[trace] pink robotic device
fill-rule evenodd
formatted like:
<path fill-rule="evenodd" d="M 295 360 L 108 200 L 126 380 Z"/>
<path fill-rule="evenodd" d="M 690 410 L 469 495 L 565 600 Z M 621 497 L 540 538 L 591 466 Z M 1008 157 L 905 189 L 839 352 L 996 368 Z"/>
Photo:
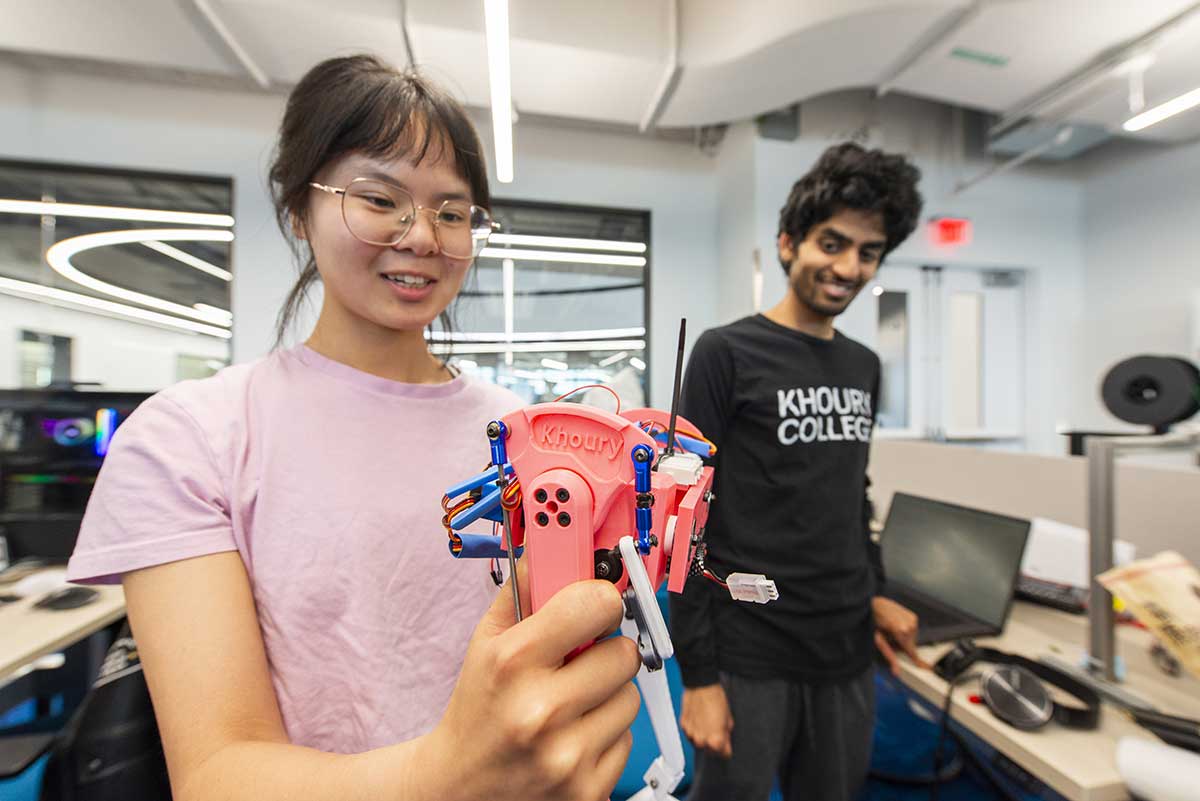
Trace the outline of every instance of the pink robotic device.
<path fill-rule="evenodd" d="M 498 578 L 498 559 L 508 559 L 518 621 L 521 615 L 515 578 L 515 558 L 527 559 L 530 602 L 534 615 L 555 593 L 570 583 L 594 578 L 613 582 L 622 593 L 627 612 L 621 632 L 638 643 L 643 663 L 637 679 L 661 753 L 644 775 L 646 785 L 632 800 L 670 799 L 684 772 L 684 756 L 663 665 L 673 654 L 673 646 L 654 593 L 665 582 L 671 592 L 681 592 L 689 575 L 701 575 L 729 589 L 734 599 L 764 603 L 779 597 L 772 582 L 762 575 L 734 573 L 722 580 L 705 567 L 703 538 L 712 496 L 713 469 L 701 461 L 716 450 L 688 420 L 645 408 L 615 413 L 575 403 L 554 402 L 524 407 L 487 426 L 492 462 L 485 472 L 449 489 L 442 503 L 453 556 L 491 558 Z M 483 518 L 503 527 L 503 535 L 464 534 L 463 529 Z M 681 368 L 683 327 L 675 379 L 677 400 Z"/>

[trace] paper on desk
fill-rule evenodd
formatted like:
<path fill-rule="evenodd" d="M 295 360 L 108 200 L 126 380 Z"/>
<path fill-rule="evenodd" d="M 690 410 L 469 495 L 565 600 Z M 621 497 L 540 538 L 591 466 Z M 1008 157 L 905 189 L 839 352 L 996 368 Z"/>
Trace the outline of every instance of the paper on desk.
<path fill-rule="evenodd" d="M 1090 574 L 1089 536 L 1087 530 L 1045 518 L 1034 518 L 1031 522 L 1031 528 L 1021 567 L 1021 574 L 1038 580 L 1085 589 L 1091 587 Z M 1122 565 L 1131 562 L 1135 556 L 1135 547 L 1127 542 L 1118 540 L 1113 543 L 1113 565 Z"/>
<path fill-rule="evenodd" d="M 1200 678 L 1200 572 L 1181 555 L 1172 551 L 1165 551 L 1154 556 L 1119 567 L 1097 576 L 1097 580 L 1111 593 L 1122 600 L 1131 614 L 1156 635 L 1165 647 L 1194 675 Z"/>

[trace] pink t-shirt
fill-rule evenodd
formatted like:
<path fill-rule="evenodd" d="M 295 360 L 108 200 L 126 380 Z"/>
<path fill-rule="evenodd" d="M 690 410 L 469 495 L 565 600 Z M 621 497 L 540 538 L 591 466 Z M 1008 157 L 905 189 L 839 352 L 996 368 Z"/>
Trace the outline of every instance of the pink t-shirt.
<path fill-rule="evenodd" d="M 460 669 L 471 632 L 496 593 L 484 560 L 453 560 L 440 522 L 442 493 L 453 484 L 481 471 L 488 461 L 486 423 L 522 405 L 508 390 L 462 376 L 438 385 L 405 384 L 367 374 L 300 346 L 249 364 L 228 368 L 212 378 L 178 384 L 149 399 L 118 429 L 92 495 L 67 577 L 76 582 L 117 582 L 125 571 L 220 552 L 239 551 L 249 576 L 279 706 L 291 742 L 330 752 L 355 753 L 410 739 L 430 731 L 444 711 Z"/>

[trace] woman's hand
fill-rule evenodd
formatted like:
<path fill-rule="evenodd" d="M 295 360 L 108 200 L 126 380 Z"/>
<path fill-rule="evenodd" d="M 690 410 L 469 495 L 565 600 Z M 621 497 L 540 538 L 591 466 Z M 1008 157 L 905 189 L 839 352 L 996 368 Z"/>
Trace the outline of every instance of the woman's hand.
<path fill-rule="evenodd" d="M 606 800 L 625 766 L 632 742 L 630 727 L 641 703 L 632 681 L 641 664 L 636 644 L 624 637 L 601 640 L 564 665 L 567 654 L 617 629 L 623 614 L 622 599 L 612 583 L 585 580 L 562 589 L 539 611 L 516 624 L 511 591 L 504 587 L 474 632 L 459 679 L 443 720 L 424 742 L 432 770 L 453 771 L 460 798 L 577 801 Z"/>

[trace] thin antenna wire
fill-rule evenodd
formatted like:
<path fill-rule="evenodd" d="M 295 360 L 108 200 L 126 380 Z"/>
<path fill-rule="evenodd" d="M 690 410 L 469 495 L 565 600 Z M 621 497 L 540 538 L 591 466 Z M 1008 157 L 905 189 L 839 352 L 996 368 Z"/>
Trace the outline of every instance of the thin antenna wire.
<path fill-rule="evenodd" d="M 685 344 L 686 318 L 681 318 L 679 333 L 678 348 L 675 368 L 674 385 L 666 446 L 663 456 L 671 456 L 674 452 L 675 435 L 678 412 L 678 406 L 681 390 L 681 381 Z"/>
<path fill-rule="evenodd" d="M 399 0 L 399 23 L 405 47 L 405 53 L 408 70 L 414 69 L 416 65 L 416 59 L 410 34 L 409 25 L 408 5 L 406 0 Z"/>

